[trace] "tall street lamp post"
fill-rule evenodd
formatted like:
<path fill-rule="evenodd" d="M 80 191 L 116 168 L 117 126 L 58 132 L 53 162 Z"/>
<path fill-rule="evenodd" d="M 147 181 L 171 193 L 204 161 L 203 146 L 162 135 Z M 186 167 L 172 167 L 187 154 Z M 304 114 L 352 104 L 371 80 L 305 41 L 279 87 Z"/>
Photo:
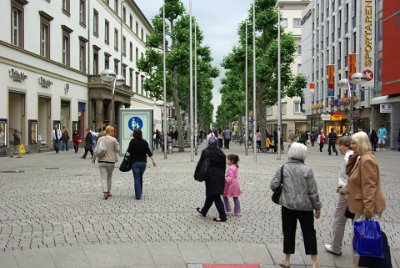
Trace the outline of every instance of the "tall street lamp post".
<path fill-rule="evenodd" d="M 255 24 L 256 26 L 255 13 L 255 7 L 256 1 L 254 0 L 253 3 L 253 161 L 257 163 L 257 152 L 256 135 L 257 121 L 256 100 L 256 29 Z"/>
<path fill-rule="evenodd" d="M 249 121 L 248 104 L 248 22 L 246 19 L 246 26 L 245 36 L 246 40 L 245 55 L 245 132 L 245 155 L 248 156 L 248 146 L 249 124 L 248 119 Z"/>
<path fill-rule="evenodd" d="M 353 85 L 361 84 L 365 78 L 362 73 L 355 73 L 351 76 L 350 80 L 346 78 L 342 79 L 338 82 L 338 86 L 341 88 L 348 89 L 348 93 L 350 100 L 350 112 L 349 116 L 350 120 L 350 135 L 354 134 L 354 130 L 353 113 L 353 106 L 354 106 L 352 90 L 353 92 Z"/>
<path fill-rule="evenodd" d="M 194 126 L 193 109 L 193 60 L 192 45 L 193 47 L 192 40 L 192 12 L 192 0 L 189 0 L 189 15 L 190 23 L 189 28 L 190 34 L 189 38 L 190 38 L 190 66 L 190 144 L 191 158 L 191 162 L 194 162 L 193 137 L 194 131 L 193 124 Z"/>
<path fill-rule="evenodd" d="M 112 92 L 111 112 L 110 119 L 110 125 L 113 126 L 115 122 L 115 87 L 123 85 L 125 83 L 125 79 L 122 75 L 118 75 L 113 71 L 109 69 L 107 69 L 100 73 L 101 80 L 107 82 L 111 82 L 113 83 Z"/>
<path fill-rule="evenodd" d="M 167 159 L 167 107 L 166 102 L 167 104 L 166 93 L 166 39 L 165 18 L 165 6 L 163 6 L 163 106 L 164 104 L 163 111 L 164 115 L 163 119 L 164 121 L 163 128 L 164 136 L 163 134 L 164 142 L 163 140 L 164 152 L 164 159 Z"/>
<path fill-rule="evenodd" d="M 281 43 L 281 32 L 280 11 L 280 3 L 278 0 L 277 4 L 278 16 L 278 37 L 277 41 L 278 51 L 278 125 L 277 129 L 278 141 L 277 147 L 278 153 L 278 160 L 282 159 L 281 158 L 281 128 L 282 124 L 281 99 Z"/>

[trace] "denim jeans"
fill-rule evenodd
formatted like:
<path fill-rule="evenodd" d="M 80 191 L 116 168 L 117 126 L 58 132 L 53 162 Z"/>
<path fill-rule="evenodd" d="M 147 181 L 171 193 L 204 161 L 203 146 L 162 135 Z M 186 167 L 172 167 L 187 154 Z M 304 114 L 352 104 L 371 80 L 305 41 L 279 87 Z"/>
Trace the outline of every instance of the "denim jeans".
<path fill-rule="evenodd" d="M 146 166 L 147 162 L 136 162 L 132 163 L 132 169 L 134 180 L 134 185 L 135 195 L 136 199 L 140 199 L 142 195 L 143 185 L 143 175 L 146 168 Z"/>

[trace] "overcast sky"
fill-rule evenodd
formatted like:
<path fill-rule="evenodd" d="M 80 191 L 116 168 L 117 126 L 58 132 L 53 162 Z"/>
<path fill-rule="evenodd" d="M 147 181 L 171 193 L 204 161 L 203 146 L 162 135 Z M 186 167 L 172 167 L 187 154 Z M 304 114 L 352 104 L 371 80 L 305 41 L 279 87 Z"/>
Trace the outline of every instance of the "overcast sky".
<path fill-rule="evenodd" d="M 248 9 L 253 0 L 192 0 L 192 15 L 195 16 L 204 34 L 204 43 L 210 47 L 212 51 L 212 55 L 214 60 L 213 64 L 221 70 L 220 64 L 224 56 L 228 54 L 234 45 L 238 43 L 237 29 L 240 22 L 246 18 Z M 150 22 L 154 16 L 159 10 L 163 3 L 163 0 L 134 0 Z M 221 102 L 221 98 L 219 92 L 221 85 L 220 81 L 223 74 L 222 72 L 219 77 L 214 80 L 213 98 L 214 110 L 215 114 L 217 107 Z M 189 0 L 181 0 L 188 12 L 189 8 Z"/>

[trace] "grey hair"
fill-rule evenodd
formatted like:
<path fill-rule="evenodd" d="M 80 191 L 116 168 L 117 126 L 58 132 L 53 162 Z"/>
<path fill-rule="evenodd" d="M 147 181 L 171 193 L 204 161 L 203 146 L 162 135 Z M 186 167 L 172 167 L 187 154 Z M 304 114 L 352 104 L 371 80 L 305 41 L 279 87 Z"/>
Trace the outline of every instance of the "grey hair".
<path fill-rule="evenodd" d="M 292 159 L 295 159 L 303 161 L 306 159 L 307 155 L 307 147 L 303 144 L 297 142 L 293 142 L 290 147 L 289 151 L 288 152 L 288 157 Z"/>

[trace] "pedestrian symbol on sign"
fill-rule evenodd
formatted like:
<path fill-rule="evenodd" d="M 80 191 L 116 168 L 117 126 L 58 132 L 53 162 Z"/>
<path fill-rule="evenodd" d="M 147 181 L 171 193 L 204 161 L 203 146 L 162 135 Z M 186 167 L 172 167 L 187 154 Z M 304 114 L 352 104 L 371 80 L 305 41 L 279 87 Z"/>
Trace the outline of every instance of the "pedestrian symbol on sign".
<path fill-rule="evenodd" d="M 128 122 L 128 126 L 131 131 L 135 131 L 133 130 L 137 128 L 142 129 L 143 127 L 143 122 L 141 118 L 137 117 L 131 117 Z"/>

